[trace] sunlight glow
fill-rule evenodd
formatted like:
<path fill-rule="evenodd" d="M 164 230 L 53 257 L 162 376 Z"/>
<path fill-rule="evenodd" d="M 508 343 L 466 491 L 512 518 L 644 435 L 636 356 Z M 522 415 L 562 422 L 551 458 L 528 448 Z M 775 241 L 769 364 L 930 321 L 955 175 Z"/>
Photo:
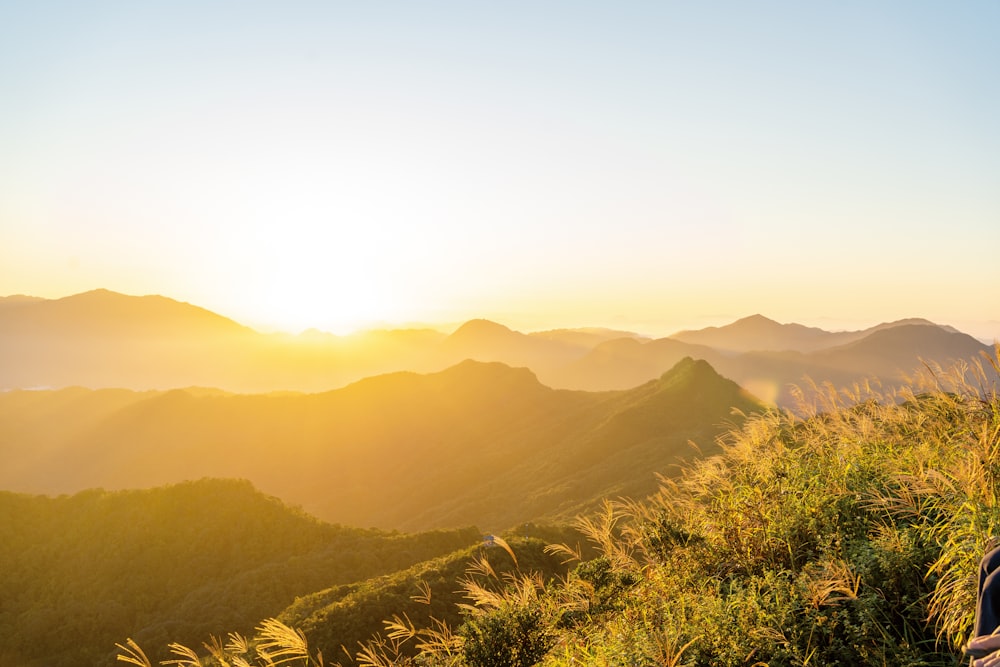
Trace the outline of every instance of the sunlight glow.
<path fill-rule="evenodd" d="M 560 10 L 521 6 L 426 12 L 403 6 L 388 14 L 364 6 L 316 5 L 297 13 L 262 4 L 234 24 L 229 12 L 216 7 L 167 8 L 154 4 L 96 12 L 64 7 L 74 20 L 57 22 L 46 12 L 0 9 L 0 61 L 26 64 L 0 73 L 0 229 L 0 292 L 61 296 L 99 287 L 135 294 L 165 293 L 262 327 L 346 329 L 373 322 L 441 321 L 510 316 L 513 326 L 552 327 L 567 324 L 667 325 L 762 312 L 785 321 L 818 318 L 880 320 L 917 315 L 940 321 L 1000 321 L 998 306 L 975 296 L 1000 282 L 992 251 L 1000 240 L 994 183 L 999 170 L 992 63 L 994 7 L 975 6 L 982 20 L 930 6 L 867 11 L 863 32 L 851 8 L 813 7 L 771 17 L 736 4 L 721 14 L 696 6 L 580 7 L 570 30 Z M 851 53 L 843 52 L 843 34 L 853 34 Z"/>

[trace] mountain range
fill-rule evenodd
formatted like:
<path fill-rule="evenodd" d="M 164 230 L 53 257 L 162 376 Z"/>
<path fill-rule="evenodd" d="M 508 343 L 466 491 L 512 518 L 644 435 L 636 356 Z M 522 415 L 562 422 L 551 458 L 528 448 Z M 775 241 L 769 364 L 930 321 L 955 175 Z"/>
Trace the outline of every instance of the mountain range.
<path fill-rule="evenodd" d="M 661 377 L 626 391 L 590 392 L 551 389 L 541 384 L 529 370 L 470 360 L 435 374 L 396 373 L 373 377 L 327 393 L 251 395 L 189 390 L 147 392 L 72 389 L 0 392 L 0 487 L 21 492 L 59 494 L 95 487 L 118 489 L 154 486 L 204 477 L 248 478 L 258 487 L 329 521 L 351 525 L 413 530 L 474 525 L 499 530 L 530 520 L 569 518 L 613 496 L 643 497 L 656 489 L 656 475 L 690 458 L 692 441 L 706 453 L 717 450 L 716 435 L 740 419 L 733 409 L 752 414 L 764 406 L 702 361 L 685 359 Z"/>
<path fill-rule="evenodd" d="M 220 315 L 160 296 L 134 297 L 99 290 L 58 300 L 19 296 L 0 298 L 0 485 L 0 590 L 0 665 L 115 664 L 114 642 L 130 637 L 154 648 L 154 660 L 169 658 L 164 647 L 170 640 L 194 643 L 228 631 L 249 632 L 260 619 L 275 614 L 304 631 L 329 656 L 383 628 L 381 620 L 400 612 L 428 624 L 427 612 L 460 624 L 458 581 L 474 556 L 489 556 L 500 574 L 512 563 L 481 534 L 507 534 L 523 565 L 548 577 L 567 574 L 565 564 L 544 549 L 546 543 L 580 540 L 564 522 L 617 497 L 641 499 L 657 489 L 657 475 L 681 475 L 695 457 L 740 450 L 730 429 L 773 406 L 796 407 L 792 384 L 811 380 L 843 387 L 870 377 L 890 387 L 916 368 L 978 358 L 992 349 L 957 330 L 915 318 L 852 332 L 833 332 L 751 316 L 726 325 L 655 339 L 610 329 L 568 329 L 524 334 L 489 320 L 471 320 L 449 334 L 426 329 L 379 331 L 340 337 L 314 330 L 298 336 L 262 334 Z M 600 559 L 583 567 L 597 585 L 609 585 Z M 668 522 L 654 527 L 668 537 L 702 548 Z M 435 585 L 434 605 L 415 605 L 422 585 Z M 783 466 L 777 496 L 797 506 L 799 495 L 788 493 Z M 731 569 L 732 553 L 710 570 Z"/>
<path fill-rule="evenodd" d="M 530 368 L 542 383 L 552 388 L 597 391 L 629 389 L 656 378 L 686 357 L 706 360 L 721 373 L 767 401 L 786 407 L 795 407 L 791 385 L 811 380 L 842 385 L 874 377 L 891 386 L 925 363 L 948 365 L 957 360 L 974 359 L 991 348 L 958 330 L 920 319 L 899 320 L 859 331 L 831 332 L 796 324 L 782 324 L 756 314 L 724 326 L 688 331 L 652 340 L 632 332 L 601 329 L 560 330 L 522 333 L 488 320 L 471 320 L 449 334 L 427 329 L 382 330 L 339 336 L 311 330 L 300 335 L 263 334 L 202 308 L 160 296 L 127 296 L 102 289 L 54 300 L 20 296 L 0 298 L 0 389 L 84 386 L 94 388 L 166 389 L 201 386 L 239 392 L 326 391 L 375 375 L 400 371 L 427 373 L 441 371 L 468 359 Z"/>

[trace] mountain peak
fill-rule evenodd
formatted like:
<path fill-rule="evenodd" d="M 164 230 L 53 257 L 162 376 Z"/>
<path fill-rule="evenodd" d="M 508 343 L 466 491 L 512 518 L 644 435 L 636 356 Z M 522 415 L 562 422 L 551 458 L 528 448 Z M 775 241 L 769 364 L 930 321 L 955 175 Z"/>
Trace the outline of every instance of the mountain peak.
<path fill-rule="evenodd" d="M 455 354 L 478 357 L 486 350 L 491 350 L 495 353 L 497 348 L 506 348 L 517 345 L 521 340 L 527 337 L 500 324 L 486 319 L 472 319 L 463 324 L 443 341 L 446 349 Z M 497 360 L 494 358 L 482 360 Z"/>
<path fill-rule="evenodd" d="M 952 333 L 959 333 L 958 329 L 945 325 L 940 325 L 934 322 L 924 318 L 915 317 L 913 318 L 906 318 L 889 322 L 885 322 L 866 330 L 866 334 L 892 328 L 908 326 L 923 326 L 934 327 Z"/>
<path fill-rule="evenodd" d="M 19 305 L 35 303 L 46 300 L 44 299 L 45 298 L 21 294 L 13 294 L 15 295 L 4 296 L 0 296 L 0 305 Z"/>
<path fill-rule="evenodd" d="M 96 297 L 123 297 L 127 295 L 104 288 L 97 288 L 92 290 L 91 290 L 66 297 L 68 299 L 72 298 L 87 297 L 91 296 Z"/>
<path fill-rule="evenodd" d="M 783 324 L 759 314 L 755 314 L 735 321 L 727 325 L 696 330 L 687 330 L 674 334 L 671 338 L 687 343 L 703 345 L 727 352 L 772 351 L 799 350 L 804 351 L 821 347 L 823 343 L 831 334 L 823 330 L 794 323 Z"/>
<path fill-rule="evenodd" d="M 536 376 L 530 369 L 523 367 L 513 367 L 500 362 L 485 362 L 468 359 L 434 375 L 435 376 L 452 382 L 476 384 L 520 384 L 526 386 L 533 386 L 542 387 Z"/>
<path fill-rule="evenodd" d="M 455 338 L 471 338 L 487 336 L 505 336 L 516 332 L 501 324 L 485 319 L 473 319 L 466 322 L 453 332 L 450 337 Z"/>
<path fill-rule="evenodd" d="M 662 374 L 657 381 L 661 386 L 672 386 L 682 384 L 687 384 L 699 381 L 715 381 L 730 382 L 722 376 L 704 359 L 697 359 L 687 356 L 680 360 L 671 368 Z"/>
<path fill-rule="evenodd" d="M 767 326 L 784 326 L 778 322 L 760 314 L 754 314 L 749 316 L 739 319 L 727 326 L 734 327 L 742 325 Z"/>
<path fill-rule="evenodd" d="M 99 335 L 103 337 L 136 337 L 202 336 L 208 334 L 245 333 L 251 330 L 230 319 L 201 307 L 159 295 L 133 296 L 101 288 L 57 299 L 22 300 L 23 307 L 17 309 L 16 320 L 11 318 L 4 324 L 7 331 L 17 330 L 25 334 L 48 335 L 52 331 L 71 331 L 78 335 Z"/>

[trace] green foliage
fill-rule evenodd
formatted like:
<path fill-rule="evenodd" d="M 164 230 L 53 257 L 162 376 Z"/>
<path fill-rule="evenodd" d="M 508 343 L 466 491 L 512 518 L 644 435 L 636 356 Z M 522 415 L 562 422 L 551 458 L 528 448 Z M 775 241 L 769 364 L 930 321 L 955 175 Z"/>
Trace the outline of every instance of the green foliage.
<path fill-rule="evenodd" d="M 554 637 L 543 625 L 542 612 L 537 608 L 529 606 L 506 606 L 469 619 L 459 631 L 463 639 L 463 656 L 470 667 L 529 667 L 537 663 L 554 643 Z"/>
<path fill-rule="evenodd" d="M 158 489 L 123 492 L 88 491 L 69 497 L 51 498 L 0 493 L 0 591 L 0 664 L 64 666 L 111 664 L 115 642 L 127 636 L 152 649 L 151 659 L 164 659 L 170 641 L 196 645 L 210 634 L 231 631 L 250 633 L 259 619 L 276 615 L 301 595 L 339 583 L 346 584 L 402 568 L 480 540 L 476 529 L 404 535 L 325 524 L 254 490 L 250 483 L 231 480 L 205 480 Z"/>
<path fill-rule="evenodd" d="M 457 628 L 466 618 L 460 605 L 466 602 L 468 590 L 459 583 L 467 577 L 471 562 L 486 562 L 492 578 L 505 577 L 521 569 L 537 573 L 544 581 L 565 574 L 567 568 L 555 557 L 545 552 L 546 542 L 536 537 L 509 537 L 510 544 L 517 553 L 517 565 L 502 548 L 470 547 L 421 563 L 404 570 L 347 586 L 329 589 L 301 598 L 279 616 L 283 622 L 304 630 L 312 643 L 326 655 L 346 656 L 346 660 L 353 660 L 359 648 L 375 635 L 384 634 L 385 620 L 395 616 L 419 627 L 432 627 L 435 620 Z M 570 531 L 525 526 L 522 532 L 567 536 L 575 534 Z M 417 653 L 416 640 L 398 647 L 398 655 L 411 656 Z"/>

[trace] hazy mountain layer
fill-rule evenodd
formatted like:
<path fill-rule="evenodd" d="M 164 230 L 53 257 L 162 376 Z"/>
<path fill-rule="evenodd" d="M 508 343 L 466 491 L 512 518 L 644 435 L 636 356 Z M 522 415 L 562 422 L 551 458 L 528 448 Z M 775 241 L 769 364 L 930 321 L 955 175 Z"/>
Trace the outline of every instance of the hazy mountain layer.
<path fill-rule="evenodd" d="M 206 477 L 240 477 L 325 519 L 352 525 L 412 529 L 471 525 L 497 531 L 530 519 L 569 516 L 609 495 L 643 496 L 655 490 L 655 476 L 693 454 L 689 440 L 706 452 L 715 449 L 714 439 L 736 408 L 750 413 L 761 405 L 705 363 L 687 359 L 661 378 L 628 391 L 599 393 L 553 390 L 541 384 L 529 370 L 469 361 L 437 374 L 399 373 L 370 378 L 339 390 L 320 394 L 235 395 L 179 390 L 143 394 L 73 390 L 46 392 L 13 391 L 0 394 L 0 487 L 26 492 L 65 493 L 91 487 L 136 488 Z"/>
<path fill-rule="evenodd" d="M 705 359 L 724 376 L 730 378 L 764 401 L 795 409 L 796 404 L 792 390 L 793 385 L 830 382 L 837 387 L 846 387 L 869 378 L 876 379 L 888 387 L 902 384 L 907 376 L 929 363 L 946 367 L 957 361 L 983 361 L 982 353 L 990 354 L 991 349 L 970 336 L 935 324 L 900 324 L 876 327 L 848 343 L 811 352 L 783 351 L 726 352 L 703 345 L 696 345 L 671 338 L 650 341 L 620 340 L 605 342 L 566 368 L 565 382 L 593 391 L 626 388 L 662 371 L 686 356 Z"/>
<path fill-rule="evenodd" d="M 953 329 L 917 319 L 882 324 L 863 331 L 829 332 L 796 324 L 780 324 L 757 314 L 725 326 L 683 332 L 652 342 L 629 332 L 600 329 L 558 330 L 525 334 L 486 320 L 471 320 L 449 335 L 429 330 L 372 331 L 344 337 L 313 331 L 298 336 L 261 334 L 206 310 L 158 296 L 136 297 L 100 290 L 55 300 L 11 296 L 0 301 L 0 389 L 80 386 L 142 389 L 203 386 L 255 393 L 279 390 L 326 391 L 370 376 L 398 371 L 437 372 L 468 359 L 529 368 L 549 387 L 595 391 L 629 389 L 656 378 L 684 357 L 700 358 L 760 397 L 787 407 L 793 406 L 789 383 L 803 383 L 806 376 L 819 383 L 829 381 L 839 385 L 874 376 L 890 384 L 926 362 L 946 363 L 975 356 L 988 347 Z M 890 331 L 897 333 L 890 345 L 878 337 Z M 949 334 L 929 341 L 933 331 Z"/>
<path fill-rule="evenodd" d="M 806 353 L 849 344 L 884 329 L 908 325 L 939 326 L 925 319 L 913 318 L 878 325 L 865 330 L 832 332 L 814 327 L 808 327 L 798 324 L 782 324 L 759 315 L 753 315 L 720 327 L 708 327 L 700 330 L 684 331 L 673 334 L 670 338 L 683 342 L 711 347 L 722 352 L 737 353 L 759 351 L 771 351 L 775 352 L 794 351 Z M 958 333 L 953 327 L 940 327 L 952 333 Z"/>

